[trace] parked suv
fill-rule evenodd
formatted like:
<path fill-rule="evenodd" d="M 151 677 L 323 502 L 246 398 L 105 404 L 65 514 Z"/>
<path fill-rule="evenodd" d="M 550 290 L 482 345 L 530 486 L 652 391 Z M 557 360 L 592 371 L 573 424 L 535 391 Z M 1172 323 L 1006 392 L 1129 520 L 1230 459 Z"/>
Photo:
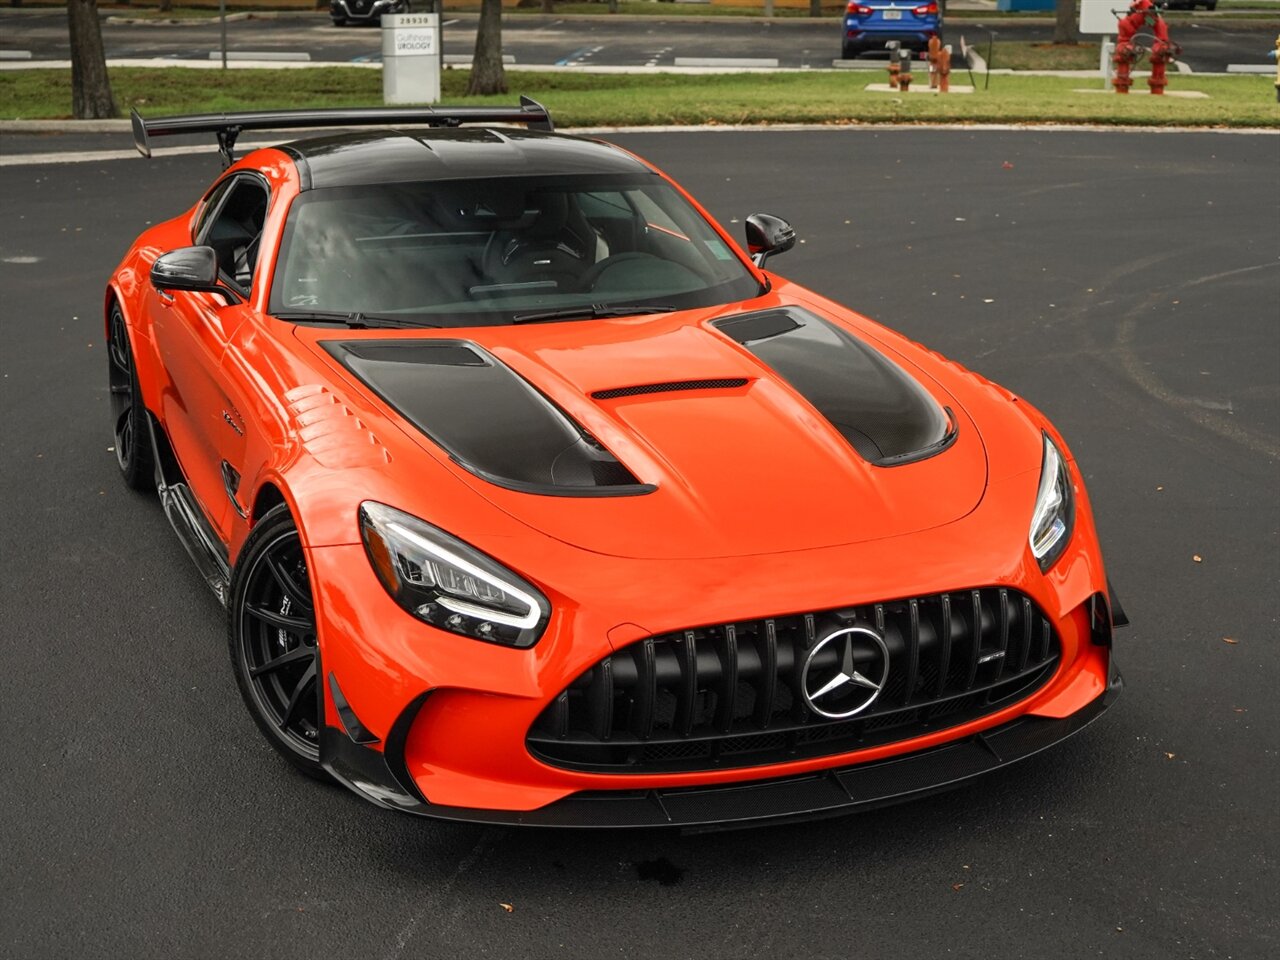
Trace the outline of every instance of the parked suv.
<path fill-rule="evenodd" d="M 860 0 L 850 0 L 845 13 L 842 52 L 843 59 L 853 59 L 868 51 L 883 50 L 887 41 L 900 41 L 904 48 L 921 51 L 926 50 L 930 37 L 941 36 L 942 18 L 937 3 L 933 0 L 922 3 L 893 0 L 886 2 L 864 2 Z"/>
<path fill-rule="evenodd" d="M 330 16 L 335 26 L 341 26 L 350 23 L 379 23 L 383 14 L 394 14 L 410 12 L 410 0 L 330 0 Z"/>

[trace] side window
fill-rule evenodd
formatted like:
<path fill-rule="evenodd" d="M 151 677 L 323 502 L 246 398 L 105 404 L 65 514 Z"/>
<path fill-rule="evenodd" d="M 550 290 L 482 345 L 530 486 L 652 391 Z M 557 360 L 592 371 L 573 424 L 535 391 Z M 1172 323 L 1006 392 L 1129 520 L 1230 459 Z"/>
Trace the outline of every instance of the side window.
<path fill-rule="evenodd" d="M 207 196 L 200 211 L 193 235 L 198 239 L 204 232 L 212 215 L 216 212 L 222 200 L 235 178 L 228 178 L 217 184 Z"/>
<path fill-rule="evenodd" d="M 268 193 L 264 185 L 254 177 L 240 177 L 231 181 L 225 197 L 214 212 L 202 224 L 197 239 L 198 243 L 212 247 L 216 252 L 220 271 L 227 280 L 246 293 L 251 286 L 258 257 L 261 236 L 267 211 Z M 217 201 L 217 197 L 211 197 L 210 206 Z"/>

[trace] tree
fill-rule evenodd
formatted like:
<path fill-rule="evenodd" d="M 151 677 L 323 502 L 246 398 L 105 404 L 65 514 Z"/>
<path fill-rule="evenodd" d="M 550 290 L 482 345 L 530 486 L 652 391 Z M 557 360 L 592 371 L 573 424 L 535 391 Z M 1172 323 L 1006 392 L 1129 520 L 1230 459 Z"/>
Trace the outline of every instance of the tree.
<path fill-rule="evenodd" d="M 1077 29 L 1077 23 L 1076 0 L 1056 0 L 1055 13 L 1055 23 L 1053 43 L 1058 44 L 1073 44 L 1079 42 L 1079 35 Z"/>
<path fill-rule="evenodd" d="M 809 0 L 809 16 L 812 18 L 821 17 L 822 13 L 822 0 Z"/>
<path fill-rule="evenodd" d="M 501 0 L 482 0 L 481 9 L 471 73 L 466 95 L 502 94 L 508 92 L 502 58 L 501 29 Z"/>
<path fill-rule="evenodd" d="M 118 113 L 112 94 L 106 67 L 105 55 L 96 0 L 68 0 L 68 15 L 72 71 L 72 113 L 76 119 L 94 119 L 115 117 Z"/>

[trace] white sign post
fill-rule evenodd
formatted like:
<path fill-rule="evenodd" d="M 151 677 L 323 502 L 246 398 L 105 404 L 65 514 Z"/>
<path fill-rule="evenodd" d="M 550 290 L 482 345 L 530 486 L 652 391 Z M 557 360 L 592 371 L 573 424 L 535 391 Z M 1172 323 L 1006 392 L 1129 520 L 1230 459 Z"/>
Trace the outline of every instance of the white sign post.
<path fill-rule="evenodd" d="M 381 19 L 384 103 L 388 105 L 412 103 L 437 103 L 440 98 L 441 42 L 439 13 L 425 14 L 413 14 L 383 15 Z"/>
<path fill-rule="evenodd" d="M 1127 13 L 1128 0 L 1080 0 L 1080 14 L 1079 33 L 1084 34 L 1100 35 L 1100 73 L 1107 87 L 1110 88 L 1113 69 L 1112 56 L 1115 47 L 1114 36 L 1118 31 L 1119 18 Z"/>

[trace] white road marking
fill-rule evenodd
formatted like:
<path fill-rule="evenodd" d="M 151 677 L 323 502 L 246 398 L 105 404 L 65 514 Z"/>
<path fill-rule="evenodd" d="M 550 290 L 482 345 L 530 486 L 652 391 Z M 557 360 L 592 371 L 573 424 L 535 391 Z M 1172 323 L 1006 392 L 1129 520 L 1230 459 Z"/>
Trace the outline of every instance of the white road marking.
<path fill-rule="evenodd" d="M 674 48 L 669 46 L 660 49 L 652 54 L 651 58 L 644 64 L 648 67 L 652 67 L 656 66 L 659 60 Z"/>
<path fill-rule="evenodd" d="M 301 51 L 228 51 L 226 55 L 228 61 L 243 61 L 247 60 L 269 62 L 306 62 L 311 60 L 310 52 Z M 221 60 L 221 51 L 214 50 L 209 52 L 209 60 Z"/>

